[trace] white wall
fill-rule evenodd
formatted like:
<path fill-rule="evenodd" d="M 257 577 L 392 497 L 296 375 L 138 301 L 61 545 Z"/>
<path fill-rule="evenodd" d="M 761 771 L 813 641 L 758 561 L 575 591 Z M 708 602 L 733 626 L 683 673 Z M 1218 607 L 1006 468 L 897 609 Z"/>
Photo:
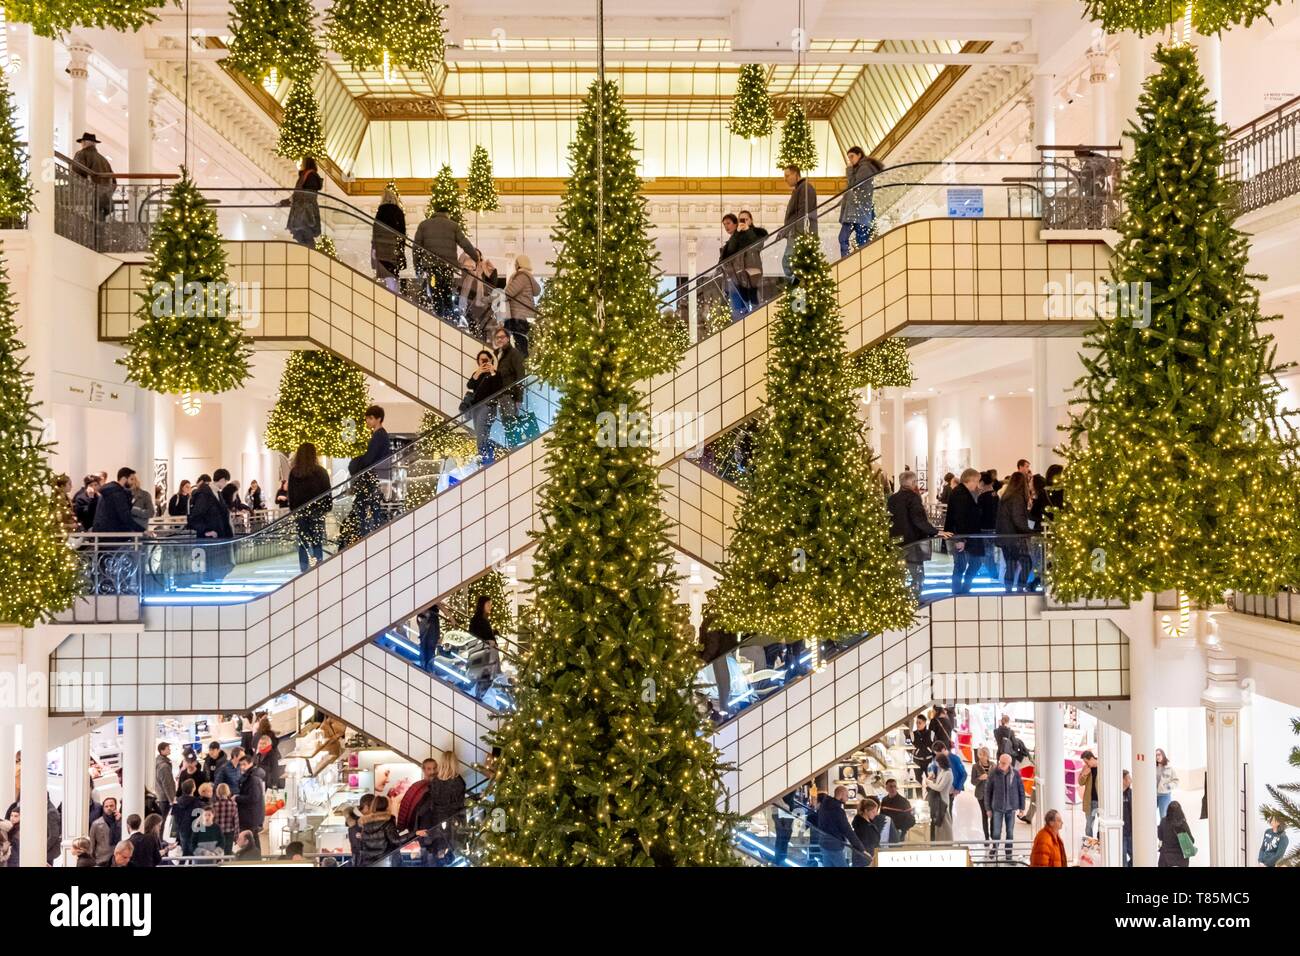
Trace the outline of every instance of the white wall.
<path fill-rule="evenodd" d="M 1300 708 L 1256 693 L 1251 696 L 1251 705 L 1243 713 L 1242 735 L 1250 741 L 1252 765 L 1250 769 L 1246 813 L 1248 827 L 1247 844 L 1247 862 L 1254 865 L 1265 826 L 1257 810 L 1264 804 L 1273 804 L 1265 786 L 1285 783 L 1300 783 L 1300 771 L 1289 765 L 1288 758 L 1292 747 L 1300 745 L 1300 738 L 1291 732 L 1291 719 L 1300 715 Z M 1300 838 L 1300 832 L 1289 831 L 1291 846 Z"/>

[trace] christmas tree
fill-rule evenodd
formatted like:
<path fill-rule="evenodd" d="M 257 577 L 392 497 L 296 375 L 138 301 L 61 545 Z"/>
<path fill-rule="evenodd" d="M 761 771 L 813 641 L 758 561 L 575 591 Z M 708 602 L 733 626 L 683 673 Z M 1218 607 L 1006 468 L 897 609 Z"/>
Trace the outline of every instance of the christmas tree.
<path fill-rule="evenodd" d="M 449 164 L 443 164 L 431 185 L 431 197 L 426 209 L 426 218 L 432 217 L 437 209 L 441 208 L 448 212 L 449 217 L 464 228 L 465 224 L 464 203 L 459 184 Z"/>
<path fill-rule="evenodd" d="M 323 234 L 315 238 L 315 249 L 332 258 L 338 259 L 338 251 L 337 246 L 332 237 Z"/>
<path fill-rule="evenodd" d="M 1183 22 L 1190 5 L 1191 27 L 1203 36 L 1215 35 L 1232 26 L 1242 24 L 1248 27 L 1257 19 L 1270 20 L 1267 11 L 1282 0 L 1176 0 L 1084 0 L 1085 15 L 1101 24 L 1106 33 L 1135 32 L 1142 36 L 1163 32 L 1169 25 Z"/>
<path fill-rule="evenodd" d="M 5 263 L 0 259 L 0 397 L 0 544 L 0 622 L 30 627 L 71 606 L 85 588 L 80 560 L 69 544 L 63 523 L 67 500 L 57 501 L 48 494 L 55 477 L 47 461 L 52 447 L 43 440 L 41 418 L 31 396 L 31 376 L 25 370 Z"/>
<path fill-rule="evenodd" d="M 155 0 L 60 0 L 52 3 L 45 0 L 7 0 L 3 6 L 4 19 L 12 23 L 28 23 L 36 35 L 51 38 L 60 38 L 74 27 L 99 28 L 120 32 L 137 31 L 143 26 L 157 21 L 157 11 L 166 4 Z"/>
<path fill-rule="evenodd" d="M 1260 811 L 1266 820 L 1279 819 L 1283 822 L 1283 831 L 1289 830 L 1293 832 L 1300 831 L 1300 805 L 1294 795 L 1300 794 L 1300 783 L 1294 782 L 1274 785 L 1266 783 L 1266 788 L 1274 802 L 1272 806 L 1264 805 Z M 1288 852 L 1276 865 L 1288 867 L 1300 867 L 1300 843 L 1292 842 Z M 1300 746 L 1292 746 L 1287 760 L 1291 767 L 1300 770 Z M 1291 718 L 1292 733 L 1300 737 L 1300 718 Z"/>
<path fill-rule="evenodd" d="M 1177 589 L 1203 605 L 1218 603 L 1227 589 L 1269 594 L 1295 581 L 1300 524 L 1297 514 L 1296 438 L 1275 407 L 1280 392 L 1271 336 L 1260 333 L 1259 297 L 1248 273 L 1248 239 L 1232 225 L 1232 188 L 1220 173 L 1226 129 L 1217 124 L 1191 48 L 1161 46 L 1154 57 L 1161 70 L 1147 80 L 1132 137 L 1136 149 L 1122 180 L 1125 207 L 1111 278 L 1121 308 L 1087 337 L 1080 401 L 1069 426 L 1062 486 L 1065 505 L 1048 525 L 1054 590 L 1065 600 L 1086 596 L 1137 600 L 1143 593 Z"/>
<path fill-rule="evenodd" d="M 309 85 L 324 61 L 314 33 L 315 10 L 310 0 L 232 0 L 230 28 L 232 35 L 227 62 L 255 82 L 262 82 L 272 75 Z"/>
<path fill-rule="evenodd" d="M 493 174 L 491 161 L 485 147 L 479 145 L 474 148 L 468 174 L 465 207 L 470 210 L 477 212 L 495 211 L 500 207 Z"/>
<path fill-rule="evenodd" d="M 240 387 L 248 379 L 251 344 L 232 316 L 234 289 L 227 281 L 226 258 L 215 213 L 196 187 L 185 168 L 174 186 L 150 236 L 150 253 L 145 266 L 138 325 L 125 340 L 127 355 L 118 361 L 127 368 L 127 378 L 149 390 L 166 394 L 202 392 L 216 394 Z"/>
<path fill-rule="evenodd" d="M 771 136 L 775 122 L 774 113 L 767 87 L 767 72 L 764 66 L 756 64 L 745 64 L 741 68 L 731 108 L 729 128 L 733 134 L 749 140 Z"/>
<path fill-rule="evenodd" d="M 23 159 L 26 149 L 23 137 L 19 135 L 15 118 L 15 109 L 4 73 L 0 71 L 0 223 L 14 224 L 33 209 L 33 190 Z"/>
<path fill-rule="evenodd" d="M 709 601 L 718 624 L 729 631 L 760 634 L 780 642 L 831 639 L 906 627 L 912 620 L 916 605 L 883 500 L 871 478 L 872 453 L 856 416 L 836 287 L 815 235 L 798 238 L 791 255 L 794 286 L 781 298 L 770 334 L 763 421 L 727 559 Z"/>
<path fill-rule="evenodd" d="M 268 417 L 265 439 L 266 447 L 291 457 L 302 442 L 312 442 L 321 456 L 336 458 L 352 457 L 365 452 L 369 436 L 364 424 L 365 409 L 371 404 L 365 374 L 355 365 L 326 351 L 308 350 L 291 352 L 281 377 L 277 399 Z"/>
<path fill-rule="evenodd" d="M 308 156 L 319 159 L 326 156 L 326 147 L 320 111 L 309 82 L 294 82 L 291 87 L 284 108 L 284 115 L 276 150 L 279 155 L 297 161 Z"/>
<path fill-rule="evenodd" d="M 428 410 L 422 418 L 417 448 L 405 456 L 407 462 L 407 504 L 413 510 L 436 496 L 439 480 L 445 466 L 450 462 L 455 468 L 466 464 L 477 455 L 477 444 L 474 434 L 465 428 L 464 422 L 446 419 L 436 412 Z"/>
<path fill-rule="evenodd" d="M 565 291 L 546 314 L 549 324 L 599 331 L 583 337 L 582 361 L 551 366 L 563 372 L 563 395 L 552 434 L 532 585 L 534 620 L 530 647 L 520 661 L 515 710 L 505 714 L 490 740 L 501 751 L 487 797 L 489 808 L 480 838 L 485 863 L 497 865 L 716 865 L 730 862 L 730 817 L 717 808 L 723 797 L 719 760 L 691 694 L 698 665 L 694 636 L 674 601 L 675 582 L 653 450 L 645 430 L 634 426 L 613 434 L 601 424 L 621 414 L 623 423 L 647 419 L 647 401 L 636 385 L 647 373 L 639 332 L 660 322 L 650 268 L 653 259 L 629 119 L 614 83 L 593 84 L 570 149 L 571 175 L 558 216 L 556 283 Z M 597 226 L 598 175 L 605 203 Z M 603 139 L 603 163 L 596 162 L 598 128 Z M 577 342 L 578 333 L 567 330 L 560 341 Z"/>
<path fill-rule="evenodd" d="M 511 635 L 515 633 L 517 625 L 505 574 L 494 568 L 469 584 L 459 589 L 441 603 L 443 618 L 448 628 L 467 629 L 476 609 L 479 598 L 485 596 L 493 600 L 489 618 L 493 628 L 500 634 Z"/>
<path fill-rule="evenodd" d="M 802 105 L 797 101 L 790 104 L 782 129 L 777 158 L 778 169 L 793 165 L 807 174 L 818 166 L 818 156 L 811 126 Z"/>
<path fill-rule="evenodd" d="M 335 0 L 326 15 L 327 44 L 356 70 L 406 69 L 419 73 L 435 71 L 443 62 L 445 55 L 444 6 L 430 0 Z"/>

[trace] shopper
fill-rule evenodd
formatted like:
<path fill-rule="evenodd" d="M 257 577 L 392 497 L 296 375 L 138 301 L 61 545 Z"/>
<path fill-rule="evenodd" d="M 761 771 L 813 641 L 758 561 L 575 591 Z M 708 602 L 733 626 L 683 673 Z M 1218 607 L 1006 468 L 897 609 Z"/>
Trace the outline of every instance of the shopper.
<path fill-rule="evenodd" d="M 234 795 L 237 791 L 224 781 L 215 785 L 211 808 L 214 823 L 220 835 L 220 842 L 223 852 L 230 853 L 236 836 L 239 830 L 239 811 Z"/>
<path fill-rule="evenodd" d="M 256 766 L 252 757 L 246 753 L 240 756 L 241 783 L 235 799 L 237 807 L 238 825 L 241 831 L 246 830 L 256 834 L 260 832 L 265 821 L 265 800 L 266 778 L 265 771 L 260 767 Z"/>
<path fill-rule="evenodd" d="M 868 243 L 875 216 L 873 197 L 872 177 L 884 167 L 874 158 L 865 156 L 860 146 L 850 147 L 846 155 L 846 188 L 842 197 L 839 215 L 841 226 L 839 237 L 840 257 L 847 257 L 850 252 L 850 237 L 854 248 L 861 248 Z"/>
<path fill-rule="evenodd" d="M 738 216 L 739 225 L 734 240 L 739 259 L 735 263 L 733 268 L 737 290 L 745 304 L 745 311 L 750 312 L 760 304 L 764 272 L 762 259 L 763 241 L 769 235 L 768 231 L 754 223 L 752 212 L 743 209 Z"/>
<path fill-rule="evenodd" d="M 389 184 L 385 189 L 372 226 L 372 263 L 378 279 L 392 292 L 399 292 L 399 278 L 405 264 L 406 220 L 396 189 Z"/>
<path fill-rule="evenodd" d="M 1171 801 L 1167 807 L 1164 819 L 1158 824 L 1157 833 L 1160 842 L 1159 846 L 1158 867 L 1188 867 L 1192 856 L 1196 854 L 1196 847 L 1179 801 Z"/>
<path fill-rule="evenodd" d="M 334 508 L 329 474 L 319 462 L 316 446 L 310 442 L 302 442 L 295 453 L 287 483 L 287 505 L 293 512 L 298 541 L 299 568 L 304 574 L 315 564 L 320 564 L 324 559 L 324 547 L 326 539 L 326 517 Z"/>
<path fill-rule="evenodd" d="M 915 813 L 909 800 L 899 792 L 896 779 L 890 778 L 885 781 L 886 795 L 880 799 L 881 812 L 887 816 L 890 824 L 889 838 L 890 844 L 899 844 L 903 842 L 907 833 L 915 824 Z"/>
<path fill-rule="evenodd" d="M 844 806 L 847 796 L 847 788 L 841 785 L 835 788 L 833 795 L 822 794 L 817 803 L 816 823 L 823 867 L 846 867 L 852 865 L 845 855 L 851 847 L 856 862 L 866 855 L 866 849 L 850 825 Z"/>
<path fill-rule="evenodd" d="M 478 666 L 478 675 L 470 674 L 477 680 L 472 692 L 481 699 L 500 672 L 499 635 L 492 624 L 491 619 L 493 605 L 491 596 L 484 594 L 478 596 L 474 613 L 466 630 L 481 642 L 482 659 Z"/>
<path fill-rule="evenodd" d="M 1179 779 L 1176 773 L 1169 763 L 1168 757 L 1162 749 L 1157 748 L 1155 752 L 1156 784 L 1158 819 L 1163 820 L 1173 797 L 1173 791 L 1179 783 Z"/>
<path fill-rule="evenodd" d="M 858 810 L 852 821 L 853 831 L 866 850 L 861 860 L 855 857 L 854 866 L 869 866 L 880 846 L 881 840 L 881 828 L 885 819 L 880 816 L 880 804 L 874 797 L 866 797 L 859 801 Z"/>
<path fill-rule="evenodd" d="M 1044 816 L 1044 825 L 1036 835 L 1032 847 L 1029 866 L 1034 867 L 1068 867 L 1064 844 L 1059 835 L 1064 824 L 1061 815 L 1056 809 L 1048 809 Z"/>
<path fill-rule="evenodd" d="M 358 535 L 364 537 L 384 523 L 381 487 L 379 483 L 388 481 L 391 476 L 391 459 L 393 451 L 390 437 L 384 426 L 385 412 L 381 406 L 371 404 L 364 413 L 364 424 L 371 433 L 365 453 L 350 460 L 348 467 L 349 473 L 353 478 L 353 508 L 359 515 Z"/>
<path fill-rule="evenodd" d="M 167 506 L 167 514 L 171 517 L 184 517 L 188 515 L 190 496 L 192 485 L 189 480 L 182 480 L 177 492 L 170 499 Z"/>
<path fill-rule="evenodd" d="M 1122 839 L 1123 845 L 1124 867 L 1133 867 L 1132 842 L 1132 779 L 1129 771 L 1125 769 L 1122 773 L 1123 801 L 1123 828 Z"/>
<path fill-rule="evenodd" d="M 990 774 L 986 786 L 986 799 L 989 807 L 991 836 L 994 842 L 990 854 L 991 861 L 996 861 L 998 853 L 997 841 L 1002 840 L 1005 831 L 1005 851 L 1008 862 L 1012 856 L 1016 816 L 1023 814 L 1026 804 L 1026 796 L 1022 778 L 1013 766 L 1011 754 L 1002 754 L 998 759 L 997 765 Z"/>
<path fill-rule="evenodd" d="M 1032 531 L 1029 523 L 1030 489 L 1024 474 L 1018 470 L 1009 476 L 997 501 L 995 526 L 1005 563 L 1004 586 L 1008 593 L 1023 591 L 1029 583 L 1031 564 L 1027 537 Z"/>
<path fill-rule="evenodd" d="M 162 835 L 163 818 L 160 814 L 152 813 L 145 817 L 144 822 L 140 825 L 138 816 L 133 814 L 128 820 L 128 828 L 135 819 L 141 830 L 130 837 L 133 847 L 133 853 L 130 865 L 136 868 L 154 868 L 161 865 L 164 841 Z"/>
<path fill-rule="evenodd" d="M 162 742 L 157 745 L 157 755 L 155 763 L 155 794 L 158 804 L 158 814 L 164 826 L 171 806 L 175 802 L 177 793 L 176 788 L 176 779 L 174 775 L 170 758 L 171 749 L 169 743 Z"/>
<path fill-rule="evenodd" d="M 524 389 L 521 383 L 525 377 L 525 366 L 522 354 L 513 346 L 510 334 L 503 328 L 497 328 L 493 335 L 495 354 L 495 365 L 499 391 L 496 401 L 507 444 L 512 448 L 522 444 L 522 437 L 519 432 L 519 418 L 523 411 Z"/>
<path fill-rule="evenodd" d="M 959 483 L 956 476 L 951 472 L 947 472 L 944 476 L 941 485 L 936 494 L 936 502 L 939 504 L 947 504 L 952 491 Z"/>
<path fill-rule="evenodd" d="M 173 811 L 173 817 L 177 841 L 181 849 L 181 856 L 188 857 L 193 855 L 193 832 L 196 816 L 203 812 L 198 797 L 194 778 L 190 777 L 181 781 Z"/>
<path fill-rule="evenodd" d="M 987 782 L 993 769 L 993 765 L 988 747 L 980 747 L 970 769 L 970 778 L 975 796 L 981 811 L 981 821 L 984 839 L 988 840 L 990 835 L 989 816 L 989 810 L 987 798 Z"/>
<path fill-rule="evenodd" d="M 975 536 L 981 534 L 980 511 L 976 496 L 979 485 L 980 472 L 968 467 L 962 472 L 959 483 L 949 496 L 943 530 L 958 539 L 949 543 L 953 559 L 953 569 L 951 587 L 953 595 L 968 593 L 984 556 L 984 542 Z"/>
<path fill-rule="evenodd" d="M 932 525 L 926 516 L 924 504 L 917 488 L 917 476 L 914 472 L 906 471 L 899 475 L 899 490 L 888 497 L 887 506 L 891 520 L 891 535 L 901 540 L 905 562 L 911 579 L 913 592 L 917 598 L 921 597 L 924 578 L 924 564 L 930 550 L 929 539 L 938 536 L 945 538 L 952 536 L 947 532 L 941 532 Z"/>
<path fill-rule="evenodd" d="M 116 797 L 107 797 L 103 800 L 101 815 L 90 826 L 91 856 L 96 866 L 105 867 L 111 865 L 114 847 L 122 841 L 122 825 L 120 809 Z"/>
<path fill-rule="evenodd" d="M 948 751 L 939 745 L 924 781 L 930 818 L 930 838 L 932 842 L 951 842 L 953 835 L 951 808 L 953 793 L 953 773 Z"/>
<path fill-rule="evenodd" d="M 932 746 L 933 737 L 926 718 L 923 714 L 918 714 L 915 719 L 915 726 L 912 732 L 912 746 L 914 771 L 918 784 L 923 781 L 926 771 L 934 756 Z"/>
<path fill-rule="evenodd" d="M 1004 713 L 1001 717 L 999 726 L 994 730 L 994 737 L 997 749 L 997 756 L 1004 754 L 1012 754 L 1014 750 L 1014 732 L 1010 725 L 1012 720 L 1009 715 Z"/>
<path fill-rule="evenodd" d="M 1080 803 L 1087 815 L 1085 832 L 1088 837 L 1094 836 L 1094 825 L 1099 812 L 1099 760 L 1091 750 L 1086 750 L 1080 755 L 1084 765 L 1080 772 L 1077 786 L 1080 797 Z"/>
<path fill-rule="evenodd" d="M 946 743 L 938 740 L 933 747 L 937 759 L 940 753 L 947 757 L 949 767 L 952 773 L 952 786 L 949 798 L 949 811 L 950 815 L 956 795 L 964 791 L 968 778 L 968 773 L 959 754 Z M 928 769 L 932 771 L 936 768 L 933 762 Z M 939 721 L 939 716 L 933 721 L 932 726 Z"/>
<path fill-rule="evenodd" d="M 368 793 L 362 796 L 355 811 L 349 811 L 346 818 L 348 823 L 347 836 L 351 850 L 354 866 L 360 853 L 360 818 L 370 813 L 376 794 Z"/>
<path fill-rule="evenodd" d="M 385 860 L 402 845 L 395 819 L 389 809 L 389 802 L 386 796 L 378 795 L 375 799 L 369 813 L 363 814 L 360 820 L 359 845 L 359 853 L 354 862 L 356 866 L 371 866 Z"/>
<path fill-rule="evenodd" d="M 196 797 L 198 786 L 210 780 L 199 763 L 197 754 L 187 749 L 184 755 L 181 768 L 177 776 L 177 787 L 178 793 L 186 780 L 194 781 Z"/>
<path fill-rule="evenodd" d="M 541 284 L 533 274 L 530 257 L 521 254 L 516 257 L 514 273 L 508 282 L 505 290 L 509 316 L 502 325 L 511 336 L 521 356 L 526 360 L 529 354 L 532 322 L 536 319 L 536 299 L 541 293 Z"/>
<path fill-rule="evenodd" d="M 785 182 L 791 189 L 791 195 L 786 208 L 783 229 L 786 241 L 786 245 L 783 257 L 783 268 L 788 279 L 793 279 L 790 258 L 795 240 L 799 236 L 805 234 L 816 235 L 818 226 L 817 195 L 812 183 L 805 177 L 798 166 L 787 165 L 783 172 Z"/>
<path fill-rule="evenodd" d="M 953 725 L 951 717 L 944 705 L 936 703 L 932 705 L 932 715 L 930 726 L 935 743 L 943 742 L 951 751 Z"/>
<path fill-rule="evenodd" d="M 421 843 L 427 865 L 432 864 L 433 844 L 439 838 L 453 839 L 457 823 L 465 808 L 465 782 L 460 772 L 459 762 L 453 751 L 446 751 L 436 760 L 429 758 L 424 761 L 422 767 L 427 783 L 426 789 L 412 819 L 412 826 Z"/>
<path fill-rule="evenodd" d="M 208 752 L 204 759 L 203 765 L 207 780 L 213 784 L 214 788 L 221 783 L 226 783 L 232 787 L 232 791 L 237 790 L 239 779 L 239 771 L 231 762 L 218 742 L 214 740 L 208 746 Z"/>
<path fill-rule="evenodd" d="M 210 477 L 206 474 L 200 475 L 191 494 L 190 508 L 187 526 L 199 539 L 226 540 L 234 537 L 229 511 L 220 493 L 230 479 L 230 474 L 227 469 L 219 468 Z M 234 564 L 228 547 L 209 543 L 202 548 L 203 566 L 199 571 L 201 580 L 210 581 L 222 579 Z"/>
<path fill-rule="evenodd" d="M 292 197 L 281 201 L 282 206 L 288 205 L 290 209 L 286 227 L 296 242 L 314 248 L 317 237 L 321 235 L 321 222 L 317 195 L 325 185 L 317 170 L 316 160 L 309 156 L 302 158 Z"/>
<path fill-rule="evenodd" d="M 1279 815 L 1274 815 L 1269 818 L 1269 828 L 1265 831 L 1258 856 L 1258 861 L 1261 866 L 1273 868 L 1285 858 L 1289 843 L 1284 821 Z"/>
<path fill-rule="evenodd" d="M 112 853 L 110 866 L 113 868 L 128 868 L 132 865 L 132 861 L 134 857 L 134 844 L 129 840 L 122 840 L 114 848 Z"/>
<path fill-rule="evenodd" d="M 255 833 L 250 830 L 242 830 L 238 835 L 233 848 L 233 855 L 236 861 L 246 861 L 257 860 L 261 859 L 260 843 Z"/>

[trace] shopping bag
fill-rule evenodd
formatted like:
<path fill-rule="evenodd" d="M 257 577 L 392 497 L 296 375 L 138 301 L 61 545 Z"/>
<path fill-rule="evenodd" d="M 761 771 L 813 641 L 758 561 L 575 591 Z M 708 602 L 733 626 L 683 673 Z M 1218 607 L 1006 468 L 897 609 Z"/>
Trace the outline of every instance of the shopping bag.
<path fill-rule="evenodd" d="M 1198 851 L 1190 834 L 1185 832 L 1178 832 L 1177 837 L 1179 845 L 1184 857 L 1189 860 L 1196 855 Z"/>
<path fill-rule="evenodd" d="M 1083 839 L 1077 862 L 1078 867 L 1099 867 L 1103 865 L 1102 858 L 1102 848 L 1099 840 L 1094 837 L 1085 837 Z"/>

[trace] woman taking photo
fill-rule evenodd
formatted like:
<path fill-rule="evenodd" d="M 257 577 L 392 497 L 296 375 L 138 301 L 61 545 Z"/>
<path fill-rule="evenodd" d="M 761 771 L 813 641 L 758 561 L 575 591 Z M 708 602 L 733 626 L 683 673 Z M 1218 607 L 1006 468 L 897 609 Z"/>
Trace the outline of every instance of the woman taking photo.
<path fill-rule="evenodd" d="M 927 798 L 931 821 L 932 841 L 941 843 L 951 842 L 953 838 L 952 818 L 949 810 L 952 791 L 953 775 L 947 753 L 940 752 L 935 754 L 933 771 L 929 772 L 925 779 Z"/>
<path fill-rule="evenodd" d="M 477 442 L 477 452 L 484 467 L 493 461 L 494 453 L 490 437 L 493 403 L 486 401 L 500 389 L 493 353 L 485 349 L 477 354 L 477 368 L 467 381 L 465 394 L 461 407 L 463 412 L 468 410 Z"/>
<path fill-rule="evenodd" d="M 288 507 L 295 512 L 294 517 L 298 535 L 300 570 L 304 572 L 310 569 L 313 560 L 318 564 L 323 561 L 324 551 L 326 514 L 331 511 L 333 502 L 329 475 L 319 463 L 315 444 L 305 441 L 299 447 L 294 457 L 287 484 Z"/>

